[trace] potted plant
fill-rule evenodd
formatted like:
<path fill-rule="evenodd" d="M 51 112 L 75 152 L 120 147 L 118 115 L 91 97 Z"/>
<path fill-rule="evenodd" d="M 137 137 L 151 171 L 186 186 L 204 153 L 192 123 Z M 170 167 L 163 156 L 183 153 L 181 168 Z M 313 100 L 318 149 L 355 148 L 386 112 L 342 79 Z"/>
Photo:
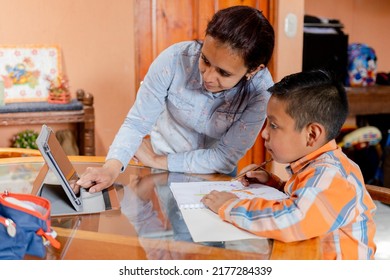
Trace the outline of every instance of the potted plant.
<path fill-rule="evenodd" d="M 38 149 L 36 142 L 37 136 L 38 138 L 38 133 L 32 130 L 25 130 L 18 133 L 14 136 L 12 141 L 13 141 L 12 147 L 19 148 Z"/>

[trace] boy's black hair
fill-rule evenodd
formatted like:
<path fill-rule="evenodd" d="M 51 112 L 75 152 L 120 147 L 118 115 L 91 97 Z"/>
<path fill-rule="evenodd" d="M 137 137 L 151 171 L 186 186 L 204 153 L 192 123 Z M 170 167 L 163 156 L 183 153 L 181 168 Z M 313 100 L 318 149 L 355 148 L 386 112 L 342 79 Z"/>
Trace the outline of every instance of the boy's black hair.
<path fill-rule="evenodd" d="M 268 89 L 272 96 L 282 101 L 287 103 L 286 109 L 286 113 L 290 115 L 296 122 L 296 130 L 300 131 L 307 125 L 314 122 L 322 124 L 325 127 L 327 142 L 337 137 L 348 115 L 348 102 L 346 92 L 344 87 L 331 73 L 321 70 L 312 70 L 314 71 L 296 73 L 285 77 L 279 82 Z"/>

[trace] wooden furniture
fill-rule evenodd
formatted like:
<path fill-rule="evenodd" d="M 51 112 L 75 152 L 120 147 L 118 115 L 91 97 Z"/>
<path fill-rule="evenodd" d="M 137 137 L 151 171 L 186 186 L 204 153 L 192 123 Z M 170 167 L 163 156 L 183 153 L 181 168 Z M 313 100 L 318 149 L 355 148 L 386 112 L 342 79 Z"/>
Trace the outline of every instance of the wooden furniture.
<path fill-rule="evenodd" d="M 366 184 L 366 187 L 373 200 L 375 200 L 379 201 L 383 203 L 390 204 L 390 188 Z"/>
<path fill-rule="evenodd" d="M 230 242 L 202 243 L 196 244 L 191 241 L 184 222 L 178 212 L 179 210 L 173 200 L 167 183 L 171 180 L 177 181 L 181 175 L 176 173 L 156 172 L 149 168 L 135 165 L 129 165 L 125 172 L 121 173 L 116 182 L 116 187 L 121 205 L 121 210 L 103 212 L 105 213 L 74 216 L 52 217 L 51 222 L 61 244 L 61 249 L 48 248 L 47 259 L 117 259 L 151 259 L 155 260 L 166 259 L 178 260 L 183 259 L 213 259 L 217 260 L 228 259 L 236 260 L 241 259 L 310 259 L 319 257 L 319 249 L 317 241 L 286 243 L 264 239 L 255 239 Z M 32 185 L 43 163 L 43 157 L 0 158 L 0 193 L 6 189 L 11 192 L 31 193 Z M 101 166 L 105 157 L 69 156 L 80 175 L 88 166 Z M 222 180 L 231 178 L 224 175 L 200 175 L 182 174 L 186 179 L 197 180 Z M 28 255 L 27 259 L 35 259 Z"/>
<path fill-rule="evenodd" d="M 386 139 L 388 139 L 390 130 L 390 86 L 380 85 L 374 85 L 376 86 L 358 87 L 353 87 L 347 88 L 347 94 L 349 106 L 349 115 L 355 118 L 355 123 L 357 127 L 363 127 L 368 125 L 376 127 L 381 131 L 382 137 L 380 144 L 383 151 L 384 152 L 389 149 L 386 147 Z M 375 169 L 372 169 L 373 165 L 379 164 L 379 158 L 378 162 L 370 165 L 361 160 L 357 162 L 362 168 L 363 174 L 368 180 L 375 177 L 374 176 Z M 389 177 L 384 168 L 389 164 L 386 164 L 386 158 L 382 166 L 384 174 L 384 182 L 382 183 L 389 185 Z M 373 159 L 371 159 L 372 164 Z"/>
<path fill-rule="evenodd" d="M 50 111 L 22 112 L 0 113 L 0 126 L 11 126 L 15 125 L 22 126 L 26 126 L 36 124 L 51 124 L 72 123 L 76 124 L 76 137 L 79 150 L 81 155 L 86 155 L 91 156 L 95 155 L 95 122 L 93 102 L 93 97 L 90 93 L 86 93 L 82 90 L 77 90 L 77 100 L 82 102 L 82 108 L 78 110 L 58 111 L 54 110 Z"/>
<path fill-rule="evenodd" d="M 370 115 L 383 114 L 390 114 L 390 86 L 378 86 L 360 87 L 353 87 L 347 88 L 347 92 L 349 107 L 349 111 L 350 116 Z"/>
<path fill-rule="evenodd" d="M 301 260 L 321 260 L 320 241 L 319 237 L 317 237 L 307 240 L 288 243 L 288 246 L 286 246 L 286 243 L 280 241 L 274 240 L 273 244 L 272 251 L 270 258 L 272 260 L 281 260 L 285 259 L 285 256 L 288 255 L 288 259 Z M 303 251 L 309 249 L 311 248 L 313 249 L 302 254 Z"/>
<path fill-rule="evenodd" d="M 35 149 L 21 148 L 0 148 L 0 158 L 7 158 L 20 157 L 37 156 L 41 156 L 41 155 L 40 151 Z"/>

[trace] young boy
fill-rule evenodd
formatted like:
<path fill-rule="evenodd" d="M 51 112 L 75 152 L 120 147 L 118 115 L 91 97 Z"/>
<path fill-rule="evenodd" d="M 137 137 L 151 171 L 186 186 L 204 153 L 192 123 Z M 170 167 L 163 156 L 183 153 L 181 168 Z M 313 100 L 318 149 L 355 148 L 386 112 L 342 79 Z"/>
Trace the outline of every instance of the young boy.
<path fill-rule="evenodd" d="M 260 198 L 252 199 L 240 199 L 232 193 L 214 191 L 203 198 L 203 203 L 223 219 L 239 227 L 258 235 L 287 242 L 296 241 L 320 237 L 322 259 L 373 259 L 376 249 L 374 238 L 376 229 L 373 219 L 376 207 L 365 188 L 364 179 L 358 166 L 348 158 L 336 144 L 335 140 L 348 114 L 348 104 L 345 89 L 326 72 L 320 70 L 293 74 L 284 78 L 269 89 L 271 96 L 267 108 L 267 123 L 262 133 L 266 148 L 274 160 L 280 163 L 288 163 L 287 170 L 291 176 L 286 183 L 276 176 L 263 170 L 246 172 L 246 178 L 240 181 L 245 185 L 249 185 L 248 180 L 267 184 L 285 192 L 290 197 L 282 201 L 265 200 Z"/>

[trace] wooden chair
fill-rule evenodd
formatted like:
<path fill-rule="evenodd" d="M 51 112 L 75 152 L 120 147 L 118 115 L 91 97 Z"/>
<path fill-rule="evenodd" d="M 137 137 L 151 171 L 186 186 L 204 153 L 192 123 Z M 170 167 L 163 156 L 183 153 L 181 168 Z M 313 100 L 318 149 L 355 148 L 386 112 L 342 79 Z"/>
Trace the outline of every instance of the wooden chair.
<path fill-rule="evenodd" d="M 390 204 L 390 188 L 378 186 L 374 185 L 366 184 L 366 187 L 373 200 L 376 200 L 386 204 Z"/>
<path fill-rule="evenodd" d="M 0 158 L 5 158 L 22 157 L 37 156 L 41 156 L 41 154 L 39 150 L 24 148 L 0 148 Z"/>

